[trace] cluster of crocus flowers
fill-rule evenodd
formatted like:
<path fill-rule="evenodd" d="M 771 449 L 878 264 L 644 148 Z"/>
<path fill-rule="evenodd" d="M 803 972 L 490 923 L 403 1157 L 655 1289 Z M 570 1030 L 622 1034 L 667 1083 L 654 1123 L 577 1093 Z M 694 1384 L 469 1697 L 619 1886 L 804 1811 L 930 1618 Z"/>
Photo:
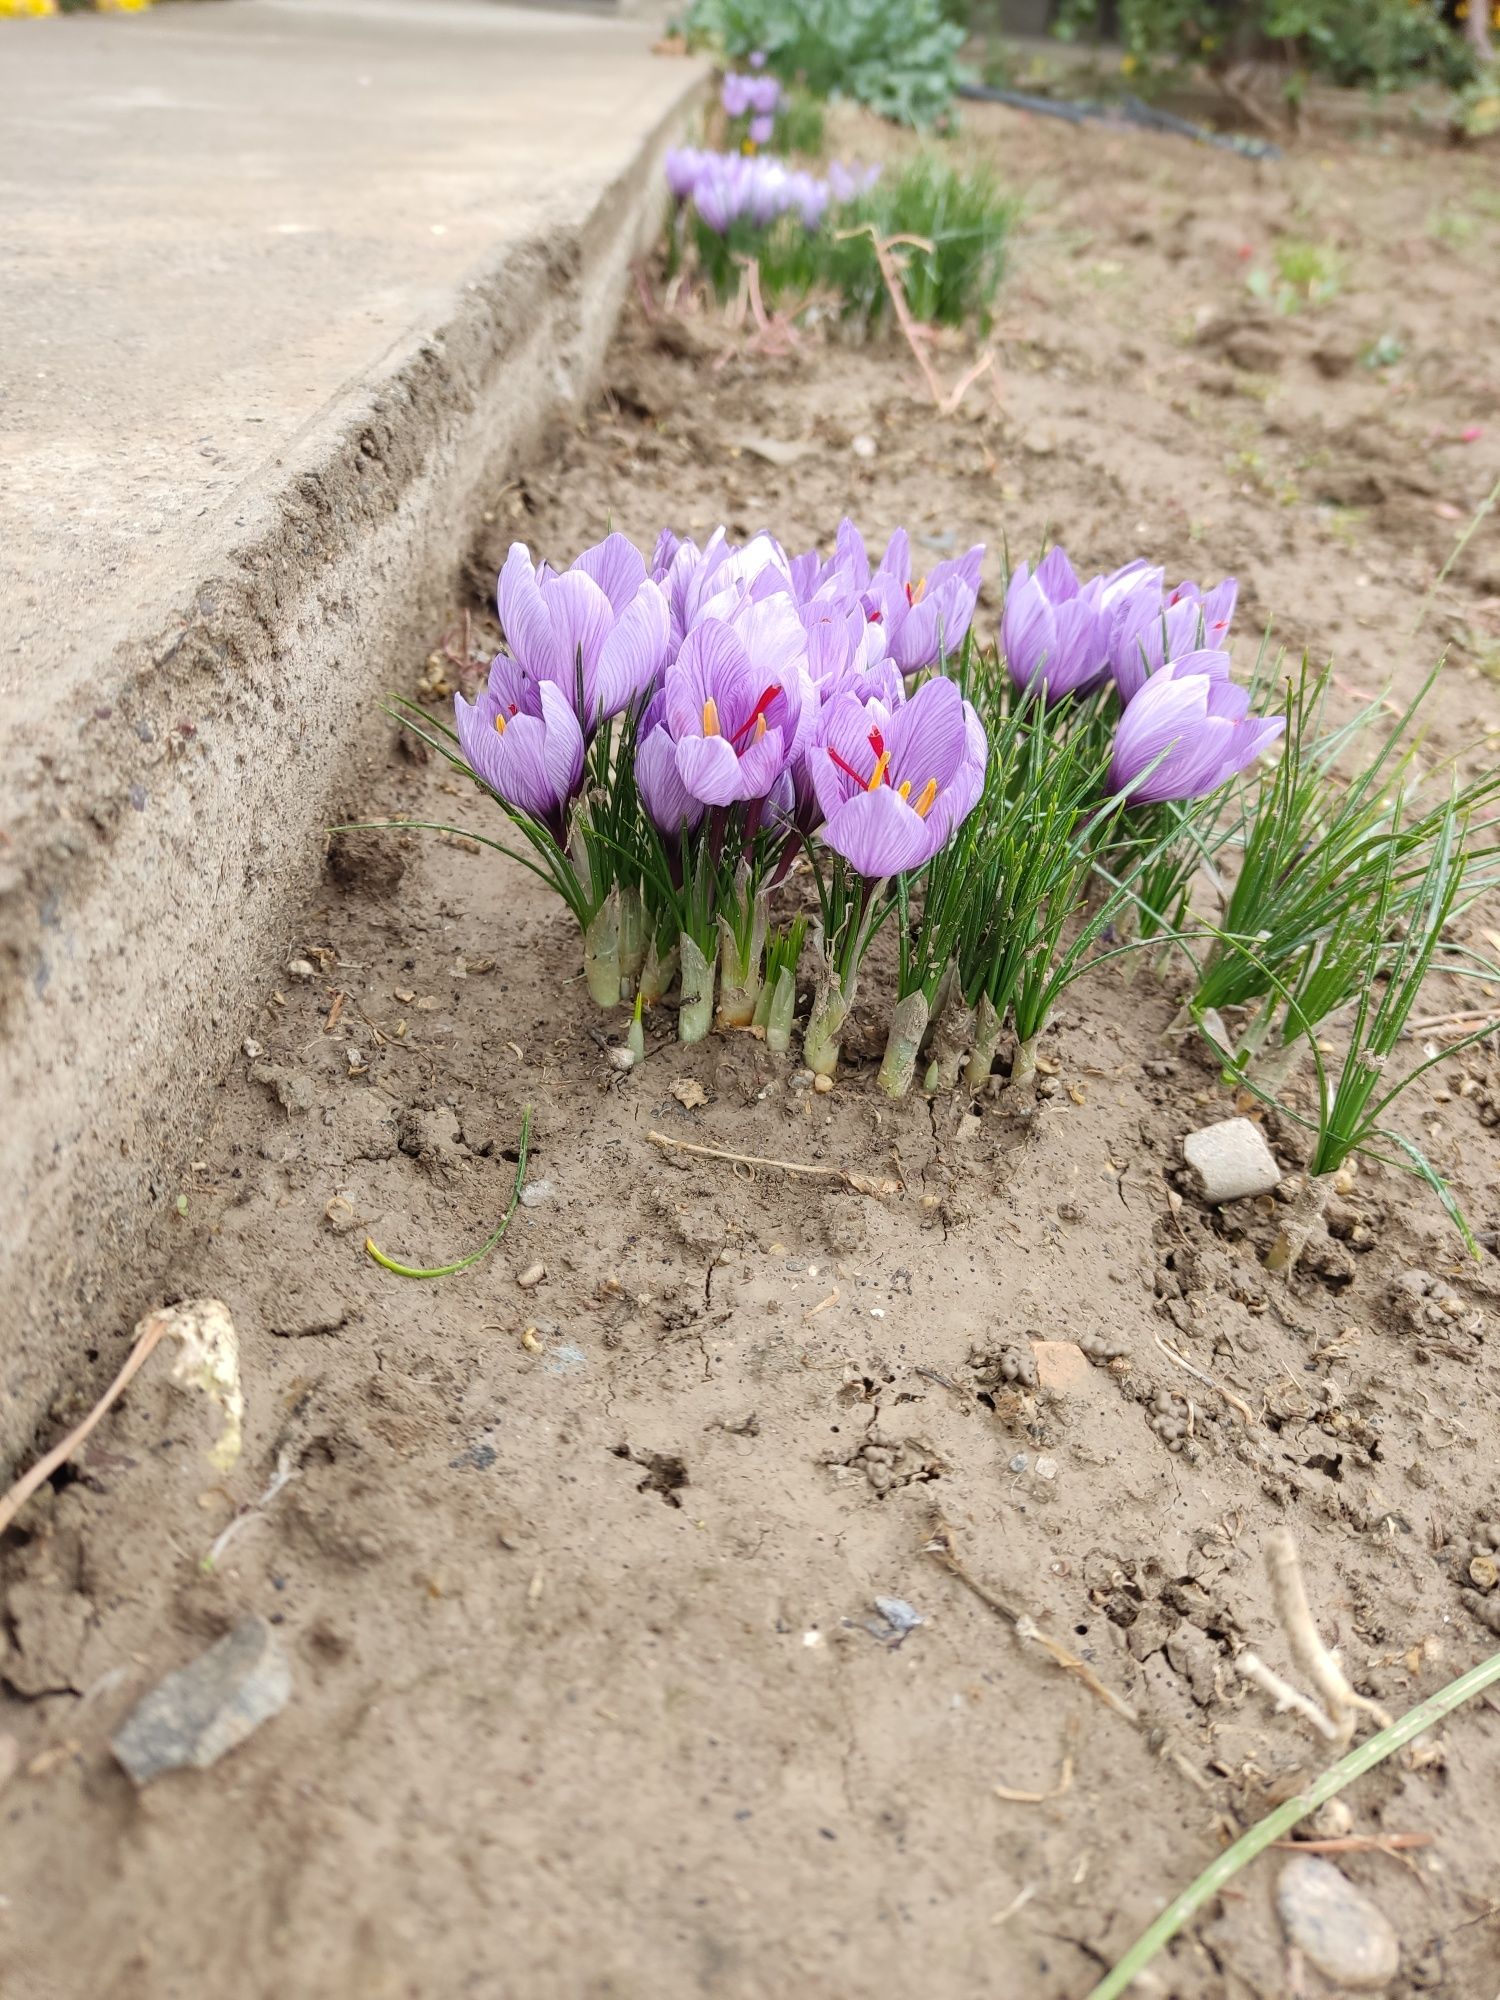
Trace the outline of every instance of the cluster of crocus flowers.
<path fill-rule="evenodd" d="M 698 1039 L 716 1019 L 726 1027 L 762 1026 L 774 1047 L 788 1044 L 801 929 L 772 927 L 770 901 L 805 857 L 818 887 L 817 962 L 803 1052 L 813 1068 L 831 1073 L 868 945 L 893 909 L 921 908 L 921 885 L 946 852 L 949 876 L 986 879 L 986 814 L 1015 782 L 995 762 L 973 691 L 1012 756 L 1020 727 L 1066 732 L 1078 698 L 1113 683 L 1120 703 L 1112 754 L 1070 808 L 1081 830 L 1139 807 L 1207 796 L 1276 742 L 1282 723 L 1254 716 L 1223 649 L 1235 588 L 1165 590 L 1161 570 L 1142 561 L 1081 583 L 1060 549 L 1011 576 L 997 657 L 972 645 L 984 553 L 980 546 L 918 574 L 909 534 L 898 528 L 877 556 L 847 519 L 829 550 L 790 551 L 768 531 L 736 544 L 722 528 L 701 542 L 664 530 L 649 559 L 617 532 L 556 570 L 515 543 L 498 580 L 504 646 L 476 697 L 456 699 L 456 741 L 468 771 L 506 807 L 580 921 L 590 990 L 599 1001 L 660 1000 L 680 980 L 679 1038 Z M 956 879 L 942 891 L 976 936 L 992 937 L 996 916 Z M 936 1062 L 929 1074 L 956 1075 L 956 1057 Z M 897 1068 L 910 1077 L 917 1042 Z"/>
<path fill-rule="evenodd" d="M 878 178 L 879 167 L 864 169 L 833 161 L 823 177 L 790 167 L 774 156 L 677 147 L 666 154 L 664 171 L 673 198 L 693 211 L 715 235 L 726 236 L 738 223 L 765 230 L 785 215 L 795 216 L 810 234 L 819 230 L 830 210 L 857 200 Z"/>
<path fill-rule="evenodd" d="M 1122 705 L 1109 775 L 1109 791 L 1139 804 L 1205 797 L 1250 765 L 1281 736 L 1283 721 L 1250 716 L 1248 692 L 1232 683 L 1226 643 L 1239 589 L 1233 577 L 1206 591 L 1190 580 L 1166 589 L 1163 569 L 1140 560 L 1081 582 L 1063 549 L 1055 546 L 1033 567 L 1020 563 L 1009 580 L 1001 629 L 1001 651 L 1015 685 L 1038 692 L 1050 703 L 1112 684 Z"/>
<path fill-rule="evenodd" d="M 724 77 L 721 92 L 721 105 L 730 121 L 747 120 L 747 138 L 756 146 L 768 146 L 774 135 L 776 115 L 783 101 L 782 86 L 774 76 L 761 69 L 748 74 L 731 72 Z"/>

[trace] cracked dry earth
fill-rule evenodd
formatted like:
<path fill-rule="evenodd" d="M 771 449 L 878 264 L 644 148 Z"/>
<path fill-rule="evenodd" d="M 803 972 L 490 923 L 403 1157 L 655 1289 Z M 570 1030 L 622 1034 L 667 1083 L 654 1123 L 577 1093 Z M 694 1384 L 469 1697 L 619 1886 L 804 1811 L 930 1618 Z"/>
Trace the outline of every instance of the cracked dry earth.
<path fill-rule="evenodd" d="M 1261 1557 L 1273 1528 L 1292 1526 L 1322 1629 L 1363 1692 L 1399 1712 L 1496 1646 L 1500 1618 L 1472 1572 L 1500 1517 L 1494 1256 L 1467 1266 L 1440 1212 L 1394 1173 L 1366 1167 L 1339 1198 L 1293 1287 L 1264 1274 L 1276 1200 L 1208 1213 L 1181 1175 L 1183 1134 L 1233 1108 L 1199 1049 L 1169 1036 L 1178 993 L 1104 968 L 1072 992 L 1054 1024 L 1038 1115 L 877 1097 L 883 967 L 872 965 L 837 1089 L 821 1096 L 744 1035 L 679 1050 L 662 1011 L 645 1068 L 622 1080 L 602 1048 L 565 918 L 523 873 L 464 842 L 410 834 L 336 846 L 321 896 L 288 919 L 289 971 L 268 967 L 191 1174 L 54 1409 L 48 1444 L 122 1359 L 136 1318 L 166 1297 L 221 1295 L 243 1341 L 247 1448 L 224 1480 L 205 1469 L 210 1420 L 154 1366 L 5 1540 L 2 1717 L 16 1766 L 0 1798 L 0 1990 L 27 2000 L 329 2000 L 872 1996 L 897 1988 L 1073 2000 L 1224 1841 L 1323 1762 L 1323 1745 L 1235 1677 L 1241 1647 L 1289 1672 Z M 1483 164 L 1380 136 L 1318 140 L 1264 168 L 1147 137 L 972 117 L 966 138 L 1029 195 L 996 337 L 1001 392 L 934 419 L 900 350 L 802 346 L 780 361 L 746 355 L 709 322 L 626 322 L 601 401 L 488 510 L 474 572 L 487 577 L 512 532 L 557 558 L 614 524 L 648 541 L 661 521 L 827 539 L 846 508 L 878 534 L 905 519 L 932 550 L 1060 533 L 1088 565 L 1151 550 L 1187 574 L 1244 579 L 1243 629 L 1336 655 L 1347 684 L 1409 689 L 1445 643 L 1431 754 L 1491 756 L 1500 537 L 1477 533 L 1411 643 L 1413 612 L 1497 470 L 1500 398 L 1488 292 L 1500 231 Z M 1342 1860 L 1400 1934 L 1395 1994 L 1491 2000 L 1495 1989 L 1500 1718 L 1480 1702 L 1349 1794 L 1357 1831 L 1432 1834 L 1428 1848 Z M 292 1667 L 290 1704 L 222 1763 L 134 1791 L 107 1747 L 133 1700 L 251 1611 L 273 1620 Z M 1274 1909 L 1275 1857 L 1246 1872 L 1157 1965 L 1155 1991 L 1197 2000 L 1329 1990 L 1288 1956 Z M 1496 1226 L 1500 1072 L 1480 1048 L 1410 1096 L 1404 1115 L 1482 1230 Z M 1348 258 L 1344 290 L 1321 312 L 1280 318 L 1249 304 L 1243 272 L 1279 232 L 1330 235 Z M 395 740 L 334 810 L 481 822 L 476 804 Z M 529 1200 L 485 1263 L 435 1284 L 392 1277 L 361 1246 L 434 1262 L 481 1241 L 507 1202 L 523 1105 L 536 1106 Z M 1135 1711 L 1136 1728 L 1013 1630 L 938 1559 L 935 1537 Z M 661 1148 L 650 1133 L 885 1181 L 883 1196 Z M 207 1548 L 280 1467 L 293 1476 L 205 1570 Z M 1297 1126 L 1270 1114 L 1265 1130 L 1289 1172 L 1300 1160 Z M 1404 359 L 1373 370 L 1359 356 L 1389 332 Z M 1233 1390 L 1250 1421 L 1187 1370 L 1185 1360 Z"/>

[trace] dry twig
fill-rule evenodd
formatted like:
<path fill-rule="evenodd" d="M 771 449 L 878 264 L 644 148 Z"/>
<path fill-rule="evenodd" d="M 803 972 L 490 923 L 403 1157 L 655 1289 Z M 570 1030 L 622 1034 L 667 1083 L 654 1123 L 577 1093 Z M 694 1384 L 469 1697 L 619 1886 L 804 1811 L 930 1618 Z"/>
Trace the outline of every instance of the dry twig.
<path fill-rule="evenodd" d="M 1432 1846 L 1436 1840 L 1435 1833 L 1414 1833 L 1382 1835 L 1351 1835 L 1323 1838 L 1277 1840 L 1271 1843 L 1273 1847 L 1311 1854 L 1326 1855 L 1365 1852 L 1397 1853 Z"/>
<path fill-rule="evenodd" d="M 991 348 L 960 378 L 951 391 L 945 390 L 927 355 L 927 344 L 933 338 L 932 329 L 918 322 L 909 309 L 900 267 L 891 252 L 904 246 L 933 252 L 933 245 L 926 239 L 912 235 L 897 235 L 882 239 L 873 223 L 865 223 L 856 229 L 839 232 L 840 239 L 868 234 L 899 326 L 915 358 L 934 403 L 941 415 L 953 416 L 971 385 L 995 366 L 995 355 Z"/>
<path fill-rule="evenodd" d="M 1359 1713 L 1369 1714 L 1383 1728 L 1390 1727 L 1390 1718 L 1378 1704 L 1358 1693 L 1349 1682 L 1335 1654 L 1324 1645 L 1314 1623 L 1291 1531 L 1278 1527 L 1266 1542 L 1266 1558 L 1274 1606 L 1297 1669 L 1314 1685 L 1334 1726 L 1333 1741 L 1348 1742 Z M 1293 1703 L 1306 1713 L 1306 1704 Z"/>
<path fill-rule="evenodd" d="M 724 1149 L 689 1142 L 652 1130 L 646 1134 L 648 1142 L 660 1147 L 751 1168 L 766 1168 L 808 1177 L 838 1180 L 856 1192 L 878 1197 L 901 1192 L 900 1183 L 855 1173 L 839 1167 L 794 1162 L 768 1157 L 746 1155 Z"/>
<path fill-rule="evenodd" d="M 1153 1336 L 1159 1348 L 1175 1363 L 1219 1395 L 1237 1411 L 1247 1425 L 1253 1425 L 1255 1420 L 1252 1412 L 1243 1399 L 1227 1388 L 1213 1376 L 1189 1360 L 1158 1334 Z"/>

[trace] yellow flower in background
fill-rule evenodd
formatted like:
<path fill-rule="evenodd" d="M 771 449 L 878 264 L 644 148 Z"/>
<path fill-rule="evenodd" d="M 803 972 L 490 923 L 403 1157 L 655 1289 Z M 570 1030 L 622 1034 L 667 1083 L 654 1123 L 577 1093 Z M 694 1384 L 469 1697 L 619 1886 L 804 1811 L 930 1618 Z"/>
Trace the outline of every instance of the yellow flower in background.
<path fill-rule="evenodd" d="M 105 12 L 135 12 L 144 10 L 152 4 L 152 0 L 95 0 L 96 11 Z"/>
<path fill-rule="evenodd" d="M 0 19 L 7 18 L 36 17 L 56 14 L 56 0 L 0 0 Z"/>

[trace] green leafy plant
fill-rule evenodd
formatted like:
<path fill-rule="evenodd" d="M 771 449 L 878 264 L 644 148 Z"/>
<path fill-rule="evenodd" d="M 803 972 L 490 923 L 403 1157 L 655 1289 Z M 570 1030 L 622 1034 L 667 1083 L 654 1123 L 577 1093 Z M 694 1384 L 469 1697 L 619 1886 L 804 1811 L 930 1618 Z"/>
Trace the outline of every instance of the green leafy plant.
<path fill-rule="evenodd" d="M 1246 282 L 1250 292 L 1285 315 L 1325 305 L 1338 295 L 1345 272 L 1345 258 L 1332 246 L 1303 239 L 1283 238 L 1273 247 L 1274 273 L 1261 266 L 1252 270 Z"/>
<path fill-rule="evenodd" d="M 1445 19 L 1441 0 L 1118 0 L 1116 28 L 1130 67 L 1150 74 L 1169 64 L 1197 61 L 1216 71 L 1270 48 L 1279 54 L 1289 51 L 1300 70 L 1340 85 L 1387 91 L 1431 75 L 1454 87 L 1473 75 L 1473 57 L 1461 35 Z M 1065 0 L 1056 28 L 1066 38 L 1100 34 L 1106 20 L 1103 0 Z"/>
<path fill-rule="evenodd" d="M 974 320 L 985 326 L 1004 274 L 1008 241 L 1018 207 L 986 168 L 963 172 L 924 152 L 853 201 L 830 209 L 818 229 L 808 232 L 798 215 L 786 215 L 765 227 L 740 219 L 723 235 L 712 230 L 689 208 L 683 224 L 699 263 L 721 300 L 735 296 L 746 261 L 755 260 L 761 294 L 768 306 L 794 306 L 814 295 L 835 300 L 841 320 L 866 332 L 890 317 L 891 302 L 868 230 L 873 227 L 882 239 L 908 238 L 901 251 L 904 289 L 912 313 L 922 323 L 958 326 Z"/>
<path fill-rule="evenodd" d="M 920 128 L 931 126 L 948 112 L 960 76 L 956 56 L 965 38 L 964 29 L 946 18 L 937 0 L 693 0 L 684 22 L 691 38 L 715 46 L 736 62 L 760 49 L 783 80 L 801 83 L 817 97 L 848 96 L 896 122 Z"/>

